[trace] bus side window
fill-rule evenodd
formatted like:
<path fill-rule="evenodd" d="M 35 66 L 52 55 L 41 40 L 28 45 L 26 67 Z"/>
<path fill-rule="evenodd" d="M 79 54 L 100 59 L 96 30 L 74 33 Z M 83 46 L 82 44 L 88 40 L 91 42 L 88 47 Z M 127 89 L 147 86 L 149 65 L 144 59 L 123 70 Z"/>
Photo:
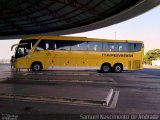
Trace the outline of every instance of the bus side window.
<path fill-rule="evenodd" d="M 48 50 L 56 50 L 57 48 L 57 41 L 55 40 L 50 40 L 48 41 L 47 41 L 49 45 L 48 48 Z"/>
<path fill-rule="evenodd" d="M 36 50 L 37 51 L 45 50 L 46 48 L 46 41 L 45 40 L 41 40 L 39 44 L 37 45 Z"/>
<path fill-rule="evenodd" d="M 118 43 L 114 42 L 116 43 L 110 43 L 112 42 L 108 43 L 109 49 L 109 51 L 114 52 L 120 51 L 118 49 Z"/>
<path fill-rule="evenodd" d="M 128 52 L 128 43 L 119 43 L 119 51 L 122 52 Z"/>
<path fill-rule="evenodd" d="M 129 43 L 129 51 L 134 52 L 140 51 L 142 47 L 142 43 Z"/>
<path fill-rule="evenodd" d="M 103 42 L 103 51 L 109 51 L 109 47 L 108 42 Z"/>
<path fill-rule="evenodd" d="M 46 50 L 50 49 L 49 48 L 49 43 L 46 43 Z"/>
<path fill-rule="evenodd" d="M 45 46 L 45 50 L 54 50 L 54 45 L 53 47 L 54 41 L 55 40 L 45 40 L 45 44 L 44 42 Z"/>
<path fill-rule="evenodd" d="M 73 50 L 78 51 L 87 51 L 87 46 L 88 48 L 87 42 L 83 41 L 72 41 L 71 46 L 71 50 L 75 51 Z"/>
<path fill-rule="evenodd" d="M 102 42 L 88 42 L 88 51 L 102 51 Z"/>
<path fill-rule="evenodd" d="M 56 50 L 57 46 L 56 48 L 57 44 L 55 41 L 56 40 L 49 40 L 51 41 L 47 41 L 46 48 L 48 50 Z M 48 45 L 47 46 L 47 44 L 48 44 Z"/>
<path fill-rule="evenodd" d="M 54 45 L 57 51 L 58 50 L 70 50 L 70 46 L 71 42 L 69 41 L 62 40 L 60 41 L 56 41 Z"/>

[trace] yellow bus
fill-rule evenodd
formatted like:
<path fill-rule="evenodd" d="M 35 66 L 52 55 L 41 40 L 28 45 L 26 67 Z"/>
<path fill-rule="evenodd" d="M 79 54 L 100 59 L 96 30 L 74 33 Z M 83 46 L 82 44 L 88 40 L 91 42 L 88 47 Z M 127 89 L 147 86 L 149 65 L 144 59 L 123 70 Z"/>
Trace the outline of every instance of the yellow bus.
<path fill-rule="evenodd" d="M 144 45 L 142 41 L 120 40 L 112 40 L 92 38 L 81 37 L 59 36 L 32 36 L 34 37 L 30 37 L 22 39 L 19 43 L 20 44 L 13 45 L 12 48 L 17 45 L 13 62 L 13 67 L 19 69 L 32 69 L 33 71 L 37 71 L 50 69 L 55 70 L 74 70 L 95 69 L 100 70 L 103 72 L 109 72 L 113 71 L 118 73 L 124 70 L 133 70 L 142 69 L 143 67 L 142 62 L 143 64 L 144 46 Z"/>

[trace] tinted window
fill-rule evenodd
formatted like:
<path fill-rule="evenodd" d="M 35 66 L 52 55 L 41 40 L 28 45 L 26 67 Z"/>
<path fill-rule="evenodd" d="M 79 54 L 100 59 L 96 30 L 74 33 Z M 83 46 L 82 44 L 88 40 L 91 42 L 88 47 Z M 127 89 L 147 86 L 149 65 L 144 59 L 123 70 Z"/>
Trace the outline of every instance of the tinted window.
<path fill-rule="evenodd" d="M 108 42 L 103 42 L 103 51 L 111 51 L 109 49 Z"/>
<path fill-rule="evenodd" d="M 20 43 L 26 43 L 26 45 L 24 45 L 27 49 L 31 49 L 35 44 L 37 41 L 38 40 L 33 39 L 31 40 L 21 40 Z"/>
<path fill-rule="evenodd" d="M 71 50 L 82 51 L 88 50 L 87 49 L 87 42 L 79 41 L 72 41 L 71 48 Z"/>
<path fill-rule="evenodd" d="M 48 40 L 46 41 L 45 39 L 46 43 L 45 42 L 46 46 L 45 44 L 47 50 L 55 50 L 56 46 L 55 43 L 56 42 L 52 40 Z"/>
<path fill-rule="evenodd" d="M 102 42 L 88 42 L 88 50 L 91 51 L 102 51 Z"/>
<path fill-rule="evenodd" d="M 44 40 L 40 41 L 40 42 L 38 46 L 37 45 L 38 49 L 45 50 L 70 50 L 70 44 L 71 42 L 70 41 L 66 41 L 62 40 L 63 41 L 53 40 Z"/>
<path fill-rule="evenodd" d="M 119 51 L 122 52 L 127 52 L 128 50 L 128 43 L 119 43 Z"/>
<path fill-rule="evenodd" d="M 70 50 L 70 46 L 71 42 L 69 41 L 54 41 L 54 45 L 52 46 L 54 46 L 56 50 Z"/>
<path fill-rule="evenodd" d="M 103 50 L 105 51 L 109 51 L 114 52 L 119 51 L 118 47 L 118 43 L 114 43 L 110 42 L 106 43 L 108 42 L 104 42 L 103 45 Z"/>
<path fill-rule="evenodd" d="M 36 49 L 37 50 L 45 50 L 46 48 L 46 40 L 41 40 Z"/>
<path fill-rule="evenodd" d="M 140 51 L 142 47 L 142 43 L 129 43 L 129 51 L 133 52 Z"/>
<path fill-rule="evenodd" d="M 21 40 L 20 43 L 22 45 L 18 45 L 15 55 L 15 58 L 23 57 L 24 56 L 28 55 L 28 54 L 36 42 L 38 40 Z M 23 43 L 24 43 L 24 44 L 23 45 Z"/>

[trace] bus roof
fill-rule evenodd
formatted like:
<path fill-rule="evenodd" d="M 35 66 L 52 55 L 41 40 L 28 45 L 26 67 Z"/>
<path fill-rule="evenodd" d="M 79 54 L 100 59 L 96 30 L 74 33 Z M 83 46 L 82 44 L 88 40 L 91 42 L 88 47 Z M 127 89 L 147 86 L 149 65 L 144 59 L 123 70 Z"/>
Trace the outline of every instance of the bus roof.
<path fill-rule="evenodd" d="M 30 37 L 24 38 L 21 40 L 27 40 L 32 39 L 30 40 L 34 39 L 38 39 L 51 40 L 69 40 L 73 41 L 71 40 L 84 41 L 96 41 L 99 42 L 97 41 L 101 42 L 99 41 L 104 42 L 114 42 L 112 41 L 117 42 L 130 42 L 143 43 L 143 41 L 133 40 L 121 40 L 107 39 L 93 38 L 81 37 L 67 36 L 32 36 Z"/>

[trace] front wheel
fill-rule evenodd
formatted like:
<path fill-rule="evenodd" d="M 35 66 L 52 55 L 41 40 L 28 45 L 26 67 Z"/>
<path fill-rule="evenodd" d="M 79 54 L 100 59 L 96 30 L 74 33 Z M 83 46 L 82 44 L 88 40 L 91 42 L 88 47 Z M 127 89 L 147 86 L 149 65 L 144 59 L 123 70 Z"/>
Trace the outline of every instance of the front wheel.
<path fill-rule="evenodd" d="M 114 72 L 118 73 L 122 72 L 123 68 L 124 67 L 120 64 L 115 64 L 113 68 Z"/>
<path fill-rule="evenodd" d="M 101 71 L 106 73 L 111 71 L 111 65 L 109 64 L 103 64 L 101 68 Z"/>
<path fill-rule="evenodd" d="M 35 62 L 37 63 L 33 63 L 31 67 L 32 71 L 41 71 L 42 70 L 42 66 L 41 63 Z"/>

